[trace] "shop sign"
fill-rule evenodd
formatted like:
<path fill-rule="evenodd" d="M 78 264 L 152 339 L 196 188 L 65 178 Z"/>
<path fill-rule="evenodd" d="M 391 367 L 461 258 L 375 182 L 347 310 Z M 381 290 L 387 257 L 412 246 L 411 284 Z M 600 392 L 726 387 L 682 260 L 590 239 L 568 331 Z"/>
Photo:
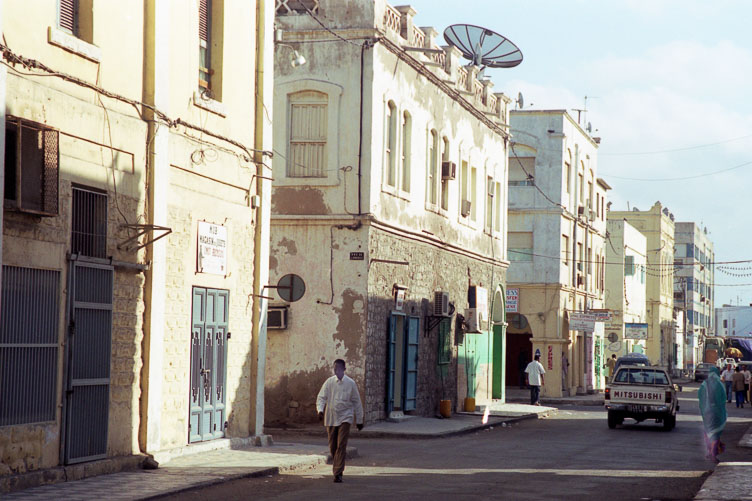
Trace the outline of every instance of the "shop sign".
<path fill-rule="evenodd" d="M 519 296 L 519 288 L 510 288 L 506 290 L 506 313 L 516 313 L 520 310 L 518 308 Z"/>
<path fill-rule="evenodd" d="M 624 338 L 627 339 L 646 340 L 648 337 L 648 323 L 625 323 L 625 327 Z"/>
<path fill-rule="evenodd" d="M 206 222 L 199 221 L 198 226 L 197 271 L 201 273 L 215 274 L 225 276 L 227 273 L 227 228 L 223 226 Z"/>

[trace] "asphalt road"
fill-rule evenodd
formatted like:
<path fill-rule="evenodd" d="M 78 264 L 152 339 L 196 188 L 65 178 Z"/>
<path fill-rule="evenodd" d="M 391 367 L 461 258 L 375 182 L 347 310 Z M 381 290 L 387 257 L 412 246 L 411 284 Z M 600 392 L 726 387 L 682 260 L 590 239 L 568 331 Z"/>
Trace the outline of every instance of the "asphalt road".
<path fill-rule="evenodd" d="M 697 384 L 685 386 L 680 398 L 681 409 L 676 428 L 668 433 L 653 422 L 626 425 L 608 430 L 605 411 L 600 407 L 562 406 L 556 415 L 544 419 L 524 421 L 509 427 L 501 427 L 452 438 L 420 440 L 365 439 L 352 438 L 350 443 L 359 449 L 360 457 L 348 462 L 343 484 L 332 484 L 330 465 L 305 471 L 265 478 L 245 479 L 207 488 L 184 492 L 164 499 L 192 501 L 226 499 L 320 500 L 327 499 L 370 500 L 374 499 L 463 500 L 499 499 L 520 500 L 691 500 L 716 464 L 704 458 L 702 427 L 696 399 Z M 752 422 L 752 408 L 736 409 L 730 403 L 728 423 L 722 439 L 728 446 L 723 461 L 750 461 L 752 453 L 735 445 Z M 274 437 L 277 442 L 289 441 L 323 443 L 323 439 Z"/>

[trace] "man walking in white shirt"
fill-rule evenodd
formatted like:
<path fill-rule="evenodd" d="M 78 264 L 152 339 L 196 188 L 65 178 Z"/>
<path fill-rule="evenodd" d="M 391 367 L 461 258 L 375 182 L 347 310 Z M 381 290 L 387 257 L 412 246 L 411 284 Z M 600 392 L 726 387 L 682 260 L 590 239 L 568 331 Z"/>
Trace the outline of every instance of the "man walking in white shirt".
<path fill-rule="evenodd" d="M 325 381 L 318 395 L 316 404 L 319 420 L 323 420 L 327 432 L 330 451 L 332 455 L 333 465 L 334 483 L 341 483 L 345 464 L 347 443 L 351 425 L 355 422 L 358 430 L 363 429 L 364 415 L 362 404 L 356 383 L 350 378 L 344 375 L 346 367 L 344 359 L 337 359 L 334 363 L 334 375 Z"/>
<path fill-rule="evenodd" d="M 726 368 L 721 374 L 721 379 L 725 385 L 727 397 L 727 403 L 731 403 L 732 393 L 732 379 L 734 371 L 732 366 L 729 364 L 727 364 Z"/>
<path fill-rule="evenodd" d="M 542 365 L 539 361 L 540 355 L 536 353 L 533 360 L 527 366 L 525 370 L 526 376 L 531 392 L 531 405 L 535 405 L 540 406 L 539 398 L 540 394 L 540 389 L 544 382 L 544 377 L 545 371 Z"/>

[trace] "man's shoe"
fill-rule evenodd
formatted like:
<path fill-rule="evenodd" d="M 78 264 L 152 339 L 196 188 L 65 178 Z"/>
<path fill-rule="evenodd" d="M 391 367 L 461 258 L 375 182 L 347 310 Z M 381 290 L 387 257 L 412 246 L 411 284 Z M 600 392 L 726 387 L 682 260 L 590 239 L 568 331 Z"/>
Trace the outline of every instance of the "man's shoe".
<path fill-rule="evenodd" d="M 335 475 L 333 481 L 335 483 L 342 483 L 343 481 L 341 473 L 340 475 Z"/>

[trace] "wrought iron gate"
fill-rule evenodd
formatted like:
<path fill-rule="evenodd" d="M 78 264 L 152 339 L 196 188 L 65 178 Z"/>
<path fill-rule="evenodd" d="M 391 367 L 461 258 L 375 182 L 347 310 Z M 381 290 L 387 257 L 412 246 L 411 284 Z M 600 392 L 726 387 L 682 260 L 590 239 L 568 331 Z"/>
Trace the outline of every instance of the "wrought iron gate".
<path fill-rule="evenodd" d="M 194 287 L 192 298 L 191 367 L 189 442 L 204 441 L 223 437 L 226 419 L 226 395 L 225 395 L 228 324 L 229 291 Z"/>
<path fill-rule="evenodd" d="M 112 327 L 112 304 L 114 273 L 113 266 L 92 262 L 83 257 L 70 261 L 68 292 L 68 327 L 66 347 L 65 412 L 65 426 L 64 461 L 68 464 L 106 458 L 107 447 Z"/>

